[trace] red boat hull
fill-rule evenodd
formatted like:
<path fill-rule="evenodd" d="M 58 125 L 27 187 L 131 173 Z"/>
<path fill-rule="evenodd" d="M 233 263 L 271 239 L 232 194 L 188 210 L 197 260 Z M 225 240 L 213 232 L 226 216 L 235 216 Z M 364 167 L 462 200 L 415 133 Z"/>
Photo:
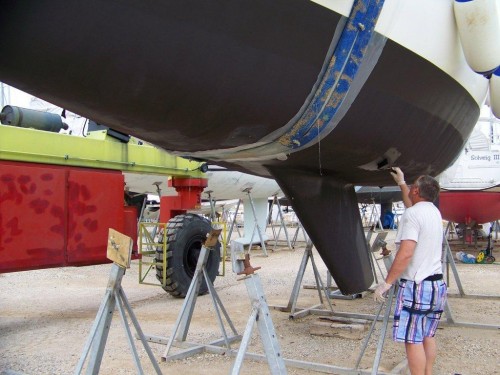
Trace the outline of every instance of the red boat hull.
<path fill-rule="evenodd" d="M 500 192 L 468 191 L 453 192 L 448 191 L 446 192 L 441 192 L 439 198 L 439 206 L 443 219 L 458 223 L 464 223 L 468 224 L 472 222 L 479 224 L 491 222 L 500 219 Z"/>

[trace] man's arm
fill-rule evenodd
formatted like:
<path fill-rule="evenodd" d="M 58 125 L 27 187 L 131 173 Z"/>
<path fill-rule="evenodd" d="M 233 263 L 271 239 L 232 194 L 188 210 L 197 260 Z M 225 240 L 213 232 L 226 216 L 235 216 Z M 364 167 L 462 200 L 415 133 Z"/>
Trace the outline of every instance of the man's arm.
<path fill-rule="evenodd" d="M 409 189 L 408 185 L 405 184 L 407 183 L 402 183 L 404 184 L 399 186 L 401 190 L 403 201 L 404 204 L 406 208 L 412 207 L 413 204 L 412 203 L 408 195 L 410 189 Z"/>
<path fill-rule="evenodd" d="M 409 191 L 409 188 L 405 181 L 404 177 L 404 173 L 402 171 L 399 167 L 394 167 L 390 169 L 390 171 L 391 175 L 400 188 L 401 189 L 403 202 L 406 208 L 411 207 L 412 203 L 408 195 Z"/>
<path fill-rule="evenodd" d="M 416 246 L 416 242 L 412 240 L 403 240 L 397 253 L 394 260 L 392 265 L 385 280 L 378 285 L 374 292 L 374 300 L 381 303 L 386 300 L 385 294 L 392 286 L 398 278 L 408 265 L 414 253 Z"/>
<path fill-rule="evenodd" d="M 402 240 L 400 246 L 400 247 L 396 254 L 395 258 L 386 278 L 385 281 L 388 284 L 394 284 L 395 282 L 407 267 L 410 261 L 413 256 L 416 246 L 416 242 L 412 240 Z"/>

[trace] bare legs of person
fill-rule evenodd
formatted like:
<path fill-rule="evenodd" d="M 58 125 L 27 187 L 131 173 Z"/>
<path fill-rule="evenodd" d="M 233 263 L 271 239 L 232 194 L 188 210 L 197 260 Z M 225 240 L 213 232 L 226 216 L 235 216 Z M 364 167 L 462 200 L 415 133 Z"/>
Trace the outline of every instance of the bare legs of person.
<path fill-rule="evenodd" d="M 406 343 L 405 345 L 409 368 L 412 375 L 432 375 L 432 368 L 436 358 L 437 352 L 436 346 L 436 342 L 434 337 L 425 337 L 423 343 L 424 344 L 414 344 Z"/>

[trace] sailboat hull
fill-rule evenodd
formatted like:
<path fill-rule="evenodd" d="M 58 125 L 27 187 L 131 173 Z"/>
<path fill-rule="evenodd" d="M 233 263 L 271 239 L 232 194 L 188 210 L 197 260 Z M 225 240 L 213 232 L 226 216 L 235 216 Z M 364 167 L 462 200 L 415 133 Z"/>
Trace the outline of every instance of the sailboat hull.
<path fill-rule="evenodd" d="M 449 191 L 445 192 L 441 192 L 439 198 L 439 208 L 444 219 L 456 223 L 464 223 L 470 225 L 471 223 L 480 224 L 489 223 L 500 219 L 500 192 L 466 191 Z"/>
<path fill-rule="evenodd" d="M 0 38 L 5 58 L 0 62 L 1 80 L 65 108 L 122 131 L 135 134 L 166 149 L 193 155 L 200 151 L 238 147 L 255 143 L 284 126 L 299 112 L 316 81 L 342 16 L 309 1 L 283 2 L 238 2 L 229 7 L 223 2 L 212 2 L 208 5 L 190 7 L 185 2 L 171 1 L 161 6 L 142 7 L 134 2 L 111 3 L 104 1 L 26 2 L 18 1 L 3 7 Z M 447 74 L 428 61 L 388 39 L 376 64 L 366 64 L 359 69 L 369 76 L 335 130 L 322 140 L 323 150 L 313 147 L 291 156 L 286 162 L 271 160 L 268 164 L 284 164 L 289 167 L 329 169 L 356 184 L 385 185 L 392 182 L 386 173 L 361 170 L 360 166 L 383 157 L 384 152 L 392 148 L 403 154 L 397 161 L 411 174 L 440 172 L 452 162 L 458 149 L 462 146 L 479 114 L 478 104 L 468 91 Z M 264 175 L 265 170 L 248 162 L 236 162 L 237 168 Z"/>
<path fill-rule="evenodd" d="M 370 1 L 356 0 L 349 13 L 327 8 L 307 0 L 247 1 L 106 1 L 102 0 L 18 1 L 4 3 L 0 15 L 0 43 L 4 57 L 0 61 L 0 80 L 97 122 L 144 139 L 178 155 L 207 160 L 233 169 L 269 177 L 277 177 L 282 189 L 300 200 L 310 199 L 308 188 L 293 190 L 281 170 L 295 170 L 297 178 L 314 175 L 316 185 L 333 187 L 318 190 L 314 207 L 303 206 L 299 218 L 308 232 L 314 232 L 318 249 L 330 270 L 340 267 L 352 269 L 351 273 L 331 272 L 345 292 L 355 293 L 367 289 L 372 281 L 365 241 L 347 241 L 342 252 L 332 258 L 329 237 L 338 238 L 343 231 L 341 227 L 330 228 L 326 224 L 317 230 L 317 211 L 330 205 L 333 189 L 348 197 L 340 186 L 355 185 L 382 186 L 394 184 L 386 168 L 395 165 L 402 167 L 410 181 L 421 173 L 438 174 L 452 162 L 468 137 L 479 115 L 479 99 L 473 89 L 488 85 L 463 73 L 462 60 L 454 65 L 437 62 L 376 29 L 380 16 L 386 26 L 391 13 L 382 0 Z M 455 27 L 450 17 L 452 10 L 430 2 L 448 21 L 421 25 L 414 20 L 416 12 L 409 12 L 404 26 L 409 29 Z M 436 29 L 434 40 L 427 41 L 429 50 L 438 51 L 451 43 L 436 36 L 449 35 Z M 445 69 L 445 65 L 460 73 L 457 79 Z M 343 254 L 355 254 L 359 262 L 353 262 Z M 393 16 L 394 27 L 401 18 L 396 11 Z M 350 3 L 338 0 L 332 6 Z M 414 6 L 410 1 L 400 7 Z M 389 10 L 396 3 L 388 1 Z M 460 56 L 458 51 L 448 59 Z M 320 181 L 326 175 L 329 183 Z"/>

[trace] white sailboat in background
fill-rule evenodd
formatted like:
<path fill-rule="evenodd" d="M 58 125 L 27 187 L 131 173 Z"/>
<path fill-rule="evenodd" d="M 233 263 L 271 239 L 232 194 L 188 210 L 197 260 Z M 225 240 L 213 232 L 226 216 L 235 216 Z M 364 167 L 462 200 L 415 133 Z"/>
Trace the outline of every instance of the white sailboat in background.
<path fill-rule="evenodd" d="M 500 219 L 500 120 L 496 119 L 490 111 L 489 107 L 484 106 L 481 117 L 462 151 L 454 164 L 439 176 L 440 184 L 443 190 L 440 195 L 440 209 L 444 219 L 473 227 L 478 224 L 489 223 Z"/>
<path fill-rule="evenodd" d="M 453 165 L 442 173 L 439 177 L 440 184 L 442 189 L 459 191 L 490 190 L 499 191 L 500 177 L 500 120 L 495 118 L 488 109 L 490 108 L 484 105 L 482 115 L 467 142 L 463 150 Z"/>

